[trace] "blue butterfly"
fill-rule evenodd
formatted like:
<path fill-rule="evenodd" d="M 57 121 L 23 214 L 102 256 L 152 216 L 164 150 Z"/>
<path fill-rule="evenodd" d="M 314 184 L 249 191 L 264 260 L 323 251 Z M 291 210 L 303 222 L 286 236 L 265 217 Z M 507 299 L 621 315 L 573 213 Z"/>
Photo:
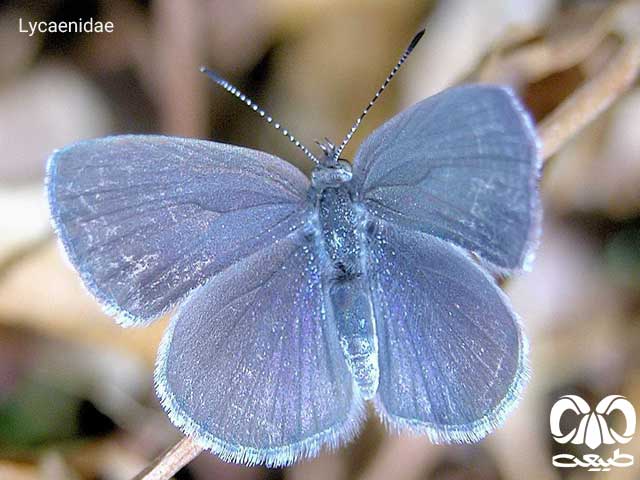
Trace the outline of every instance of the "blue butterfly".
<path fill-rule="evenodd" d="M 501 424 L 516 402 L 528 377 L 527 342 L 515 313 L 489 273 L 508 273 L 530 265 L 539 234 L 541 212 L 538 189 L 540 165 L 538 140 L 530 118 L 510 89 L 486 84 L 454 87 L 414 105 L 382 125 L 363 142 L 351 164 L 339 156 L 363 118 L 422 36 L 420 31 L 342 143 L 319 142 L 322 153 L 319 160 L 292 135 L 232 85 L 208 69 L 203 72 L 275 126 L 317 164 L 310 179 L 290 164 L 267 153 L 220 143 L 163 136 L 122 135 L 81 142 L 55 152 L 48 162 L 47 189 L 53 221 L 66 252 L 89 290 L 123 327 L 145 325 L 179 305 L 160 347 L 155 374 L 156 390 L 173 423 L 198 443 L 228 461 L 279 467 L 316 454 L 323 447 L 336 447 L 355 436 L 364 419 L 366 401 L 371 401 L 388 428 L 425 434 L 434 442 L 476 442 Z"/>

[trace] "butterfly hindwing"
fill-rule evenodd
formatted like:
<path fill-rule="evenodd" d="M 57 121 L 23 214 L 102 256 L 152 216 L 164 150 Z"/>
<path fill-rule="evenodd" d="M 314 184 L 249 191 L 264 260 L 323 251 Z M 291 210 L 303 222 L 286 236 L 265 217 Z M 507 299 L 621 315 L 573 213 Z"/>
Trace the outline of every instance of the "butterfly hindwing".
<path fill-rule="evenodd" d="M 248 464 L 265 463 L 271 466 L 287 465 L 299 458 L 316 454 L 323 445 L 335 447 L 355 434 L 363 412 L 363 403 L 354 390 L 353 381 L 340 347 L 335 326 L 325 307 L 318 263 L 312 242 L 300 232 L 296 232 L 259 253 L 240 262 L 211 280 L 192 295 L 175 316 L 160 349 L 156 371 L 156 386 L 160 397 L 173 422 L 202 445 L 227 460 Z"/>
<path fill-rule="evenodd" d="M 511 91 L 502 87 L 486 85 L 468 85 L 449 89 L 422 101 L 386 122 L 364 141 L 354 160 L 354 179 L 361 200 L 373 215 L 412 230 L 424 232 L 454 243 L 477 254 L 499 270 L 506 271 L 528 266 L 538 236 L 540 212 L 537 186 L 539 170 L 538 146 L 532 123 Z"/>
<path fill-rule="evenodd" d="M 434 237 L 404 229 L 385 222 L 378 222 L 369 246 L 379 347 L 380 382 L 376 400 L 379 413 L 392 428 L 427 434 L 434 442 L 460 442 L 477 441 L 500 425 L 517 400 L 527 376 L 527 343 L 518 321 L 501 290 L 461 249 Z"/>
<path fill-rule="evenodd" d="M 276 157 L 249 149 L 212 142 L 161 136 L 126 135 L 81 142 L 54 153 L 48 162 L 47 189 L 53 221 L 70 259 L 88 288 L 124 326 L 146 324 L 182 301 L 190 292 L 216 273 L 285 236 L 303 221 L 308 180 L 298 169 Z"/>

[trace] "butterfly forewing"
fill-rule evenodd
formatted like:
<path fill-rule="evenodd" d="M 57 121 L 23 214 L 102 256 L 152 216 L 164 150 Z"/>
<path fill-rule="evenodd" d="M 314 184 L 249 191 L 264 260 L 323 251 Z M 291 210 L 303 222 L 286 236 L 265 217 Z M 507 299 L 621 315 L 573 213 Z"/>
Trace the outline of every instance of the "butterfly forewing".
<path fill-rule="evenodd" d="M 426 434 L 435 442 L 463 442 L 479 440 L 501 423 L 516 401 L 527 375 L 526 356 L 526 341 L 520 326 L 505 297 L 496 285 L 461 249 L 434 237 L 379 221 L 370 242 L 370 263 L 379 348 L 380 380 L 376 402 L 383 419 L 395 429 L 407 429 Z"/>
<path fill-rule="evenodd" d="M 354 177 L 361 199 L 371 214 L 409 229 L 428 233 L 477 253 L 485 260 L 502 270 L 520 269 L 528 263 L 538 234 L 540 211 L 537 186 L 539 166 L 537 141 L 531 122 L 516 98 L 507 88 L 485 85 L 470 85 L 450 89 L 420 102 L 388 121 L 367 138 L 358 151 L 354 163 Z"/>
<path fill-rule="evenodd" d="M 324 305 L 322 283 L 313 244 L 299 231 L 219 274 L 195 293 L 180 309 L 163 341 L 156 370 L 156 384 L 161 398 L 173 421 L 201 444 L 227 460 L 249 464 L 264 463 L 271 466 L 287 465 L 299 458 L 316 454 L 323 445 L 336 446 L 355 434 L 362 412 L 362 401 L 354 390 L 352 379 L 341 350 L 335 326 Z"/>
<path fill-rule="evenodd" d="M 284 237 L 305 220 L 305 197 L 309 182 L 299 170 L 278 158 L 262 152 L 213 142 L 158 136 L 126 135 L 81 142 L 56 152 L 49 160 L 47 183 L 48 195 L 54 223 L 71 261 L 80 273 L 86 286 L 123 325 L 144 324 L 180 302 L 194 289 L 228 266 Z"/>

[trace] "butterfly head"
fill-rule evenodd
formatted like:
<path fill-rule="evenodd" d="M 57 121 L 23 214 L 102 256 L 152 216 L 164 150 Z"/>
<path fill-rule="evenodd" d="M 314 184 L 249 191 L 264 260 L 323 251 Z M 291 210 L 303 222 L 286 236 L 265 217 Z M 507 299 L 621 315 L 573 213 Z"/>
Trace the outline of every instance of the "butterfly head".
<path fill-rule="evenodd" d="M 311 180 L 312 184 L 316 189 L 321 190 L 328 187 L 336 187 L 351 180 L 352 176 L 352 171 L 350 163 L 344 159 L 340 159 L 336 160 L 326 156 L 321 163 L 315 167 L 311 174 Z"/>
<path fill-rule="evenodd" d="M 315 142 L 323 152 L 319 162 L 312 172 L 311 178 L 313 186 L 320 189 L 327 187 L 334 187 L 351 180 L 352 176 L 351 165 L 347 160 L 338 158 L 336 154 L 336 146 L 326 137 L 321 141 L 316 140 Z"/>

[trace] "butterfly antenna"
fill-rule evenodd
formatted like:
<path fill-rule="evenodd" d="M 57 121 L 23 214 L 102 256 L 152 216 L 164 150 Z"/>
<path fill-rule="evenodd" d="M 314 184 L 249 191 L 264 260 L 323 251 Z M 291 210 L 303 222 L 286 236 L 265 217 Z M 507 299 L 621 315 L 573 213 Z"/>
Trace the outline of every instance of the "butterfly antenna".
<path fill-rule="evenodd" d="M 353 125 L 348 133 L 334 154 L 336 161 L 358 128 L 360 124 L 383 92 L 402 66 L 425 33 L 425 28 L 416 34 L 402 55 L 397 63 L 362 113 Z"/>
<path fill-rule="evenodd" d="M 230 93 L 235 96 L 257 113 L 276 129 L 279 131 L 286 137 L 308 157 L 316 164 L 320 163 L 318 159 L 286 128 L 277 122 L 254 102 L 250 99 L 237 88 L 213 71 L 203 66 L 199 70 L 204 73 L 216 83 Z"/>

